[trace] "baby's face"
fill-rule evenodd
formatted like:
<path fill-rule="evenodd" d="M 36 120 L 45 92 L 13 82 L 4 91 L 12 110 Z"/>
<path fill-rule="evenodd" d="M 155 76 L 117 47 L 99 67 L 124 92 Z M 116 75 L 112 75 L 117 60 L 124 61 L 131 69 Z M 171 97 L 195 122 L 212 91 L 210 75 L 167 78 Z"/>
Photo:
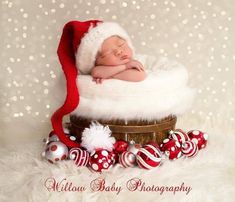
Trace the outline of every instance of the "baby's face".
<path fill-rule="evenodd" d="M 123 39 L 117 36 L 112 36 L 108 38 L 103 42 L 103 43 L 100 51 L 97 56 L 96 61 L 96 65 L 101 65 L 110 66 L 126 64 L 128 62 L 132 59 L 132 51 L 127 42 Z"/>

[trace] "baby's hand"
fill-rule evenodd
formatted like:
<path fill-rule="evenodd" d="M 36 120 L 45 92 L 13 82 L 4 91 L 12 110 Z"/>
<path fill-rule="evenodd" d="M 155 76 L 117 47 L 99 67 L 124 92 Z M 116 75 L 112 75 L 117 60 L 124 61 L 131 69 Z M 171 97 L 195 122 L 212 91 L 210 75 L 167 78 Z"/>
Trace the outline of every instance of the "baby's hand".
<path fill-rule="evenodd" d="M 127 63 L 126 64 L 126 69 L 135 69 L 139 71 L 144 71 L 143 65 L 138 61 L 137 60 L 133 60 Z"/>
<path fill-rule="evenodd" d="M 102 78 L 94 78 L 94 76 L 92 81 L 96 82 L 96 84 L 102 84 L 102 83 L 104 79 Z"/>

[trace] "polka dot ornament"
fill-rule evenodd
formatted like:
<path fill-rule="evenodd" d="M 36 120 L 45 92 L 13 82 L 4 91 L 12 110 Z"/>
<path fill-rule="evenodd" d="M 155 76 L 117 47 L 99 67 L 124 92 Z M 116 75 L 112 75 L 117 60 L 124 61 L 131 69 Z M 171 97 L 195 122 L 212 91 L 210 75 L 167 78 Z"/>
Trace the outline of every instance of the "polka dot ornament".
<path fill-rule="evenodd" d="M 165 138 L 167 139 L 164 139 L 162 144 L 160 144 L 160 149 L 166 156 L 169 160 L 175 160 L 181 157 L 182 156 L 181 147 L 180 143 L 177 141 L 173 139 Z"/>
<path fill-rule="evenodd" d="M 67 159 L 68 155 L 68 149 L 66 145 L 61 142 L 57 142 L 59 141 L 55 142 L 52 142 L 47 145 L 46 148 L 45 152 L 43 154 L 48 161 L 53 164 L 54 163 Z"/>
<path fill-rule="evenodd" d="M 89 160 L 89 165 L 92 170 L 97 172 L 101 172 L 105 170 L 108 170 L 114 164 L 115 160 L 115 154 L 113 152 L 109 152 L 108 150 L 103 149 L 99 149 L 92 153 Z"/>
<path fill-rule="evenodd" d="M 190 139 L 198 145 L 198 148 L 199 150 L 206 147 L 208 139 L 208 134 L 198 130 L 192 130 L 187 133 Z"/>

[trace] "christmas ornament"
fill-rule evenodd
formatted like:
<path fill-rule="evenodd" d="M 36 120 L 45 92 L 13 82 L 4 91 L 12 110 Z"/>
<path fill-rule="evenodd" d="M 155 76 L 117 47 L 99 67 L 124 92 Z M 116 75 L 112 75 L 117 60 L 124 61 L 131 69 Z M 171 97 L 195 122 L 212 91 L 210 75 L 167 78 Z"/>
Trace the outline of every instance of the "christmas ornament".
<path fill-rule="evenodd" d="M 128 142 L 124 140 L 117 140 L 114 144 L 114 152 L 115 152 L 119 154 L 123 153 L 123 152 L 127 151 L 128 146 Z"/>
<path fill-rule="evenodd" d="M 179 142 L 173 139 L 172 139 L 166 138 L 168 139 L 164 139 L 162 144 L 160 144 L 160 150 L 164 152 L 163 153 L 171 160 L 174 160 L 180 158 L 182 154 L 181 150 L 181 146 Z"/>
<path fill-rule="evenodd" d="M 78 167 L 82 166 L 86 166 L 88 164 L 89 158 L 89 153 L 86 151 L 79 148 L 72 148 L 69 152 L 69 158 L 74 161 L 75 165 L 79 166 Z"/>
<path fill-rule="evenodd" d="M 53 132 L 55 131 L 51 131 L 48 136 L 48 137 L 43 139 L 43 141 L 45 144 L 46 145 L 52 142 L 59 141 L 59 140 L 58 136 Z"/>
<path fill-rule="evenodd" d="M 59 141 L 59 140 L 58 136 L 53 132 L 55 131 L 51 131 L 48 138 L 48 142 L 46 143 L 52 142 Z"/>
<path fill-rule="evenodd" d="M 114 137 L 111 137 L 111 131 L 108 126 L 104 126 L 100 124 L 97 122 L 92 122 L 89 128 L 84 128 L 86 129 L 82 132 L 81 145 L 82 147 L 86 148 L 88 152 L 92 153 L 98 149 L 103 149 L 105 150 L 112 151 L 114 147 L 115 139 Z"/>
<path fill-rule="evenodd" d="M 206 147 L 208 138 L 208 134 L 201 132 L 203 131 L 196 130 L 192 130 L 188 132 L 188 135 L 191 140 L 192 141 L 196 143 L 198 147 L 199 150 L 205 147 Z"/>
<path fill-rule="evenodd" d="M 60 141 L 59 137 L 57 135 L 54 131 L 51 131 L 49 134 L 48 138 L 46 138 L 42 141 L 46 143 L 44 144 L 48 144 L 52 142 Z M 68 137 L 72 140 L 74 141 L 76 140 L 74 136 L 70 136 L 69 131 L 68 129 L 64 127 L 63 130 L 67 137 Z"/>
<path fill-rule="evenodd" d="M 126 151 L 122 153 L 121 153 L 119 157 L 119 162 L 122 166 L 126 168 L 129 167 L 133 167 L 135 166 L 136 158 L 135 156 L 132 152 Z"/>
<path fill-rule="evenodd" d="M 99 172 L 103 171 L 108 169 L 113 165 L 114 161 L 112 152 L 107 151 L 109 150 L 102 149 L 100 149 L 92 153 L 89 160 L 89 164 L 92 169 L 93 170 Z"/>
<path fill-rule="evenodd" d="M 94 67 L 96 58 L 95 58 L 103 42 L 108 38 L 114 35 L 119 36 L 127 41 L 128 45 L 133 49 L 130 38 L 126 32 L 121 26 L 116 23 L 112 22 L 104 22 L 97 20 L 91 20 L 82 22 L 78 21 L 70 21 L 64 26 L 63 30 L 57 51 L 62 67 L 64 73 L 66 78 L 67 92 L 66 99 L 62 106 L 54 113 L 51 119 L 52 125 L 55 132 L 58 136 L 61 142 L 62 142 L 71 148 L 74 147 L 80 147 L 80 144 L 67 138 L 62 128 L 62 121 L 64 116 L 74 111 L 79 105 L 80 96 L 79 95 L 79 88 L 77 85 L 77 80 L 78 72 L 84 74 L 90 74 L 92 68 Z"/>
<path fill-rule="evenodd" d="M 157 148 L 160 148 L 159 144 L 157 142 L 153 141 L 148 141 L 150 142 L 146 143 L 146 145 L 150 144 Z"/>
<path fill-rule="evenodd" d="M 138 165 L 142 168 L 149 169 L 159 166 L 162 158 L 161 151 L 157 148 L 150 144 L 146 145 L 142 148 L 140 148 L 136 156 L 136 160 Z"/>
<path fill-rule="evenodd" d="M 132 140 L 131 142 L 130 140 L 129 147 L 128 145 L 127 151 L 131 152 L 136 155 L 141 147 L 143 147 L 139 144 L 134 144 L 136 143 Z"/>
<path fill-rule="evenodd" d="M 182 144 L 182 148 L 181 150 L 184 155 L 188 157 L 194 157 L 198 152 L 198 147 L 196 143 L 192 141 L 186 141 Z"/>
<path fill-rule="evenodd" d="M 115 164 L 119 162 L 119 154 L 115 151 L 113 149 L 112 156 L 114 165 Z"/>
<path fill-rule="evenodd" d="M 52 142 L 47 145 L 46 148 L 45 152 L 43 154 L 47 160 L 51 163 L 56 163 L 58 161 L 65 160 L 68 156 L 68 149 L 66 145 L 61 142 L 57 142 L 59 141 L 55 142 Z"/>
<path fill-rule="evenodd" d="M 177 141 L 181 144 L 185 142 L 186 141 L 190 140 L 187 134 L 187 133 L 180 129 L 175 129 L 177 130 L 170 130 L 169 133 L 169 139 L 173 139 Z"/>
<path fill-rule="evenodd" d="M 68 135 L 68 137 L 70 140 L 75 142 L 79 140 L 78 139 L 77 137 L 72 135 Z"/>

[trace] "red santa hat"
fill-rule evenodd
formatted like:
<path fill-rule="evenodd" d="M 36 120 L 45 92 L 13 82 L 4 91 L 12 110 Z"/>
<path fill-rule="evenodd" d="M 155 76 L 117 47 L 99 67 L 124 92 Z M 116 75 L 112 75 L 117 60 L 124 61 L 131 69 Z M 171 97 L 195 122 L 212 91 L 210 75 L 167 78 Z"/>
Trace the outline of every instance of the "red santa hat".
<path fill-rule="evenodd" d="M 69 139 L 64 133 L 63 128 L 62 122 L 64 116 L 71 113 L 75 109 L 76 109 L 79 103 L 79 88 L 77 85 L 77 78 L 78 74 L 89 74 L 94 66 L 96 59 L 97 54 L 101 47 L 104 40 L 110 37 L 115 35 L 119 36 L 127 41 L 128 45 L 133 49 L 130 38 L 129 37 L 125 30 L 116 23 L 112 22 L 104 22 L 97 20 L 92 20 L 83 22 L 77 21 L 71 21 L 65 24 L 61 38 L 59 44 L 57 52 L 63 70 L 66 78 L 67 94 L 64 104 L 53 114 L 51 120 L 54 131 L 57 135 L 61 141 L 69 147 L 79 147 L 80 144 Z"/>

